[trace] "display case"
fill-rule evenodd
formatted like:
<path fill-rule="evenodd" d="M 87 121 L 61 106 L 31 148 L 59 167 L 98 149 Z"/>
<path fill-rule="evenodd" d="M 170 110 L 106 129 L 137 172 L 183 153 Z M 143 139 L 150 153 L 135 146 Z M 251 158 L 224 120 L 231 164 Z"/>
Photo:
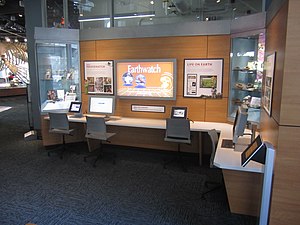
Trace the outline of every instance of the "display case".
<path fill-rule="evenodd" d="M 71 101 L 81 101 L 81 96 L 80 77 L 79 73 L 80 69 L 79 54 L 79 42 L 41 41 L 36 41 L 36 47 L 37 69 L 39 80 L 40 101 L 41 109 L 41 113 L 45 113 L 55 111 L 59 111 L 66 112 L 69 108 Z"/>
<path fill-rule="evenodd" d="M 239 105 L 243 105 L 244 107 L 248 109 L 248 120 L 254 122 L 259 123 L 260 119 L 261 96 L 262 84 L 263 71 L 264 51 L 264 34 L 257 34 L 257 35 L 242 37 L 238 37 L 232 38 L 231 66 L 230 83 L 229 105 L 228 110 L 229 120 L 233 120 L 237 109 Z"/>

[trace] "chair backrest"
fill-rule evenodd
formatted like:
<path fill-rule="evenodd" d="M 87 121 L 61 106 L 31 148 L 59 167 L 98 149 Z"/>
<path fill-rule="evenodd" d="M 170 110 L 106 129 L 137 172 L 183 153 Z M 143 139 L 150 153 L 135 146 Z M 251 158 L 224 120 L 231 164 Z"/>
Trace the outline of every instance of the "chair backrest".
<path fill-rule="evenodd" d="M 91 117 L 87 116 L 86 118 L 87 122 L 86 132 L 87 134 L 92 133 L 106 133 L 106 128 L 105 119 L 101 117 Z"/>
<path fill-rule="evenodd" d="M 210 163 L 210 167 L 212 168 L 214 167 L 213 163 L 215 156 L 215 154 L 218 142 L 219 137 L 217 131 L 214 129 L 210 130 L 209 129 L 208 134 L 209 135 L 211 142 L 211 152 Z"/>
<path fill-rule="evenodd" d="M 167 118 L 166 121 L 166 138 L 174 138 L 181 139 L 190 140 L 191 135 L 190 134 L 190 121 L 186 119 L 179 119 L 171 118 Z"/>
<path fill-rule="evenodd" d="M 66 113 L 49 113 L 50 123 L 50 130 L 52 129 L 69 130 L 69 123 L 68 118 Z"/>

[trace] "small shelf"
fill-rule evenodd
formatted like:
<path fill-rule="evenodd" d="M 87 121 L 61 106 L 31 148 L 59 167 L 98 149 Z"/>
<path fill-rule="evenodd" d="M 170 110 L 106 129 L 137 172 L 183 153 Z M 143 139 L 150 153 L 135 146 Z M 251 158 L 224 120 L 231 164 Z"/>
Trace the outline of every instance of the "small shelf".
<path fill-rule="evenodd" d="M 250 92 L 254 92 L 261 93 L 261 90 L 257 89 L 251 90 L 253 89 L 246 89 L 232 88 L 232 90 L 241 91 Z"/>

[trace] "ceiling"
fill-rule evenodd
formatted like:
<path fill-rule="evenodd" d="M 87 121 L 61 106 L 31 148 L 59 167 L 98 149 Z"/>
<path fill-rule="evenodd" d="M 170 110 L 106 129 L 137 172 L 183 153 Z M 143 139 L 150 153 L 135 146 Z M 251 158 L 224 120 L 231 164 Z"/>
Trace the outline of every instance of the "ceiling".
<path fill-rule="evenodd" d="M 24 12 L 23 1 L 17 0 L 0 0 L 0 41 L 4 41 L 5 37 L 9 37 L 13 42 L 16 38 L 18 41 L 22 42 L 26 36 L 25 31 L 25 23 Z"/>

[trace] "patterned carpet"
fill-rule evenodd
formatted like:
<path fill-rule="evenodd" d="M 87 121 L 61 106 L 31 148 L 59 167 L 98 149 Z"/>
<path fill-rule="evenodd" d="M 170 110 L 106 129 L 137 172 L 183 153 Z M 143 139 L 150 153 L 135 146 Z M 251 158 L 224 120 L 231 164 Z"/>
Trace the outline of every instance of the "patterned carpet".
<path fill-rule="evenodd" d="M 206 178 L 219 180 L 221 176 L 220 171 L 210 169 L 206 166 L 202 167 L 197 166 L 197 156 L 186 157 L 190 161 L 187 173 L 183 173 L 175 166 L 171 166 L 164 170 L 162 166 L 162 158 L 170 154 L 161 152 L 112 146 L 106 146 L 106 150 L 115 152 L 117 156 L 116 166 L 112 164 L 109 159 L 100 161 L 94 169 L 90 162 L 83 162 L 83 154 L 66 154 L 62 161 L 55 155 L 48 157 L 39 140 L 27 142 L 23 141 L 23 134 L 28 131 L 28 126 L 26 110 L 26 98 L 20 97 L 1 99 L 0 101 L 13 108 L 0 114 L 1 149 L 0 154 L 0 225 L 22 225 L 29 223 L 40 225 L 131 225 L 156 225 L 160 224 L 167 225 L 253 225 L 257 222 L 256 218 L 234 214 L 230 214 L 224 187 L 210 194 L 204 199 L 199 198 L 205 189 L 203 184 Z M 84 153 L 87 149 L 85 142 L 70 146 Z"/>

